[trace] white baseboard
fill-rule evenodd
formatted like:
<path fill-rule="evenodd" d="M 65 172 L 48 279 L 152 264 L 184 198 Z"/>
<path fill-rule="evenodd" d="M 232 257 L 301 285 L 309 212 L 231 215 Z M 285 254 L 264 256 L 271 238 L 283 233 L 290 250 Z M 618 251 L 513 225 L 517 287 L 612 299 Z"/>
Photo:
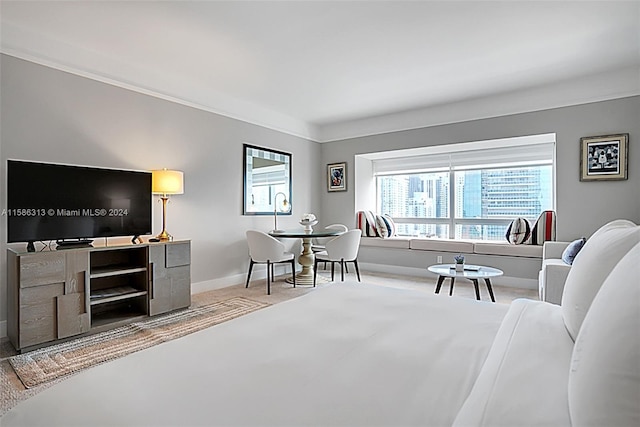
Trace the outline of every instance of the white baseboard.
<path fill-rule="evenodd" d="M 370 263 L 359 263 L 359 266 L 362 271 L 367 271 L 381 273 L 402 275 L 414 277 L 435 278 L 435 276 L 424 268 L 409 267 Z M 216 289 L 218 289 L 243 283 L 246 279 L 246 273 L 194 283 L 192 283 L 191 290 L 192 294 L 196 294 Z M 497 286 L 507 286 L 524 289 L 530 289 L 535 290 L 539 287 L 537 280 L 506 276 L 501 276 L 492 279 L 492 283 Z M 256 269 L 252 274 L 252 280 L 257 279 L 266 279 L 266 274 L 265 269 Z"/>
<path fill-rule="evenodd" d="M 382 273 L 404 275 L 414 277 L 435 278 L 436 276 L 429 272 L 425 268 L 407 267 L 382 264 L 368 263 L 359 263 L 361 270 Z M 493 285 L 500 286 L 506 286 L 524 289 L 529 289 L 534 290 L 538 289 L 538 280 L 506 276 L 501 276 L 490 279 Z"/>
<path fill-rule="evenodd" d="M 191 285 L 191 295 L 196 294 L 216 289 L 219 289 L 231 286 L 245 283 L 246 279 L 246 273 L 241 273 L 235 275 L 193 283 Z M 252 281 L 262 279 L 266 279 L 266 268 L 262 267 L 263 268 L 254 268 L 251 277 Z M 276 275 L 285 274 L 285 271 L 279 271 L 277 270 L 286 267 L 277 264 L 275 273 Z M 290 274 L 290 265 L 287 266 L 286 274 Z"/>
<path fill-rule="evenodd" d="M 219 289 L 239 284 L 246 280 L 246 275 L 242 274 L 237 274 L 237 275 L 193 283 L 191 285 L 191 293 L 196 294 L 216 289 Z"/>

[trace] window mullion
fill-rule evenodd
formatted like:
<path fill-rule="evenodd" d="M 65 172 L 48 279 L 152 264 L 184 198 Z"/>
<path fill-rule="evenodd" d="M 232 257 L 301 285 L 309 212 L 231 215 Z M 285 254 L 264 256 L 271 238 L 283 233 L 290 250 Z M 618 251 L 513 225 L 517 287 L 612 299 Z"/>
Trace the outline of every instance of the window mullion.
<path fill-rule="evenodd" d="M 456 200 L 455 177 L 455 173 L 451 164 L 450 163 L 449 174 L 449 239 L 455 239 L 455 208 Z"/>

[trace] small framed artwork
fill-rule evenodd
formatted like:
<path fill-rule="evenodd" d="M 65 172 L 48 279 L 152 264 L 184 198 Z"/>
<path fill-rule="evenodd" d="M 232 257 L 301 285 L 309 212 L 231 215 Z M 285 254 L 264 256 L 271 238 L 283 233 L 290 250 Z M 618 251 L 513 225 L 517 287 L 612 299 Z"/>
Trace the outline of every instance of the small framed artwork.
<path fill-rule="evenodd" d="M 332 192 L 341 191 L 346 191 L 346 162 L 330 164 L 327 165 L 328 192 Z"/>
<path fill-rule="evenodd" d="M 604 136 L 584 137 L 580 139 L 581 148 L 580 167 L 580 181 L 586 181 L 617 180 L 627 180 L 628 152 L 628 146 L 629 134 L 617 134 Z"/>

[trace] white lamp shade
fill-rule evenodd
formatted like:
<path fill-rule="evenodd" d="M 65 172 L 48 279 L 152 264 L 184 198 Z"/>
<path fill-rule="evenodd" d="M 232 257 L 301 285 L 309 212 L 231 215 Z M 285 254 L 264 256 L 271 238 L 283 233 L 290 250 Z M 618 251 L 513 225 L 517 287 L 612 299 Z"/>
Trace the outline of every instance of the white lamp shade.
<path fill-rule="evenodd" d="M 163 169 L 164 170 L 152 170 L 152 192 L 156 194 L 184 194 L 184 189 L 183 172 L 179 171 Z"/>

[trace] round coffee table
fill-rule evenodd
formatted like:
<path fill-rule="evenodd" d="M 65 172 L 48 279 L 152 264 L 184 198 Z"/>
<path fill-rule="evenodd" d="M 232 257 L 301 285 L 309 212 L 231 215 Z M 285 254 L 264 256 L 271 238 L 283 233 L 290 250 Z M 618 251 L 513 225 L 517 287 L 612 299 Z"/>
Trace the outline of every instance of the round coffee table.
<path fill-rule="evenodd" d="M 428 267 L 428 271 L 438 275 L 438 279 L 435 292 L 437 294 L 439 293 L 444 279 L 448 277 L 451 279 L 450 286 L 450 297 L 453 293 L 453 289 L 456 278 L 464 278 L 473 282 L 475 289 L 476 299 L 480 300 L 479 286 L 478 282 L 479 278 L 484 280 L 493 303 L 495 300 L 491 284 L 490 278 L 503 275 L 503 271 L 492 267 L 477 265 L 465 265 L 463 271 L 456 271 L 455 264 L 441 264 L 439 265 L 433 265 Z"/>

